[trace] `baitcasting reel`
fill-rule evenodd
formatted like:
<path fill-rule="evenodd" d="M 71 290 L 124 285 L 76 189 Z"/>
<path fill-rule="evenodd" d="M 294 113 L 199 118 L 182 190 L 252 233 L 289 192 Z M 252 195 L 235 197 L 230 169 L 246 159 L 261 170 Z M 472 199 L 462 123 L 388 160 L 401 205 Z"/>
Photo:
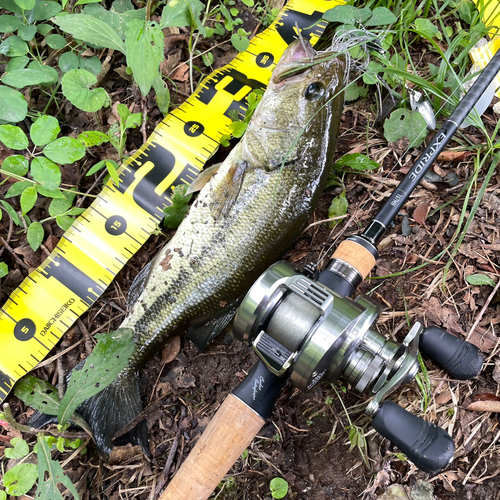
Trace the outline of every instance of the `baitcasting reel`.
<path fill-rule="evenodd" d="M 434 326 L 424 329 L 420 323 L 416 323 L 401 344 L 386 339 L 372 328 L 380 313 L 380 306 L 367 296 L 359 296 L 354 300 L 339 295 L 321 282 L 322 276 L 309 268 L 308 275 L 298 273 L 288 262 L 281 261 L 270 267 L 254 284 L 241 304 L 233 326 L 235 336 L 253 347 L 260 359 L 274 375 L 281 377 L 286 374 L 294 385 L 304 391 L 309 391 L 322 380 L 333 382 L 341 377 L 352 385 L 356 391 L 375 395 L 364 412 L 374 418 L 373 424 L 376 429 L 405 452 L 420 469 L 435 473 L 451 461 L 454 453 L 453 440 L 444 430 L 409 413 L 391 401 L 381 404 L 382 400 L 401 385 L 411 382 L 418 372 L 419 364 L 417 356 L 419 349 L 447 370 L 453 378 L 465 380 L 478 374 L 482 365 L 482 356 L 475 346 Z"/>

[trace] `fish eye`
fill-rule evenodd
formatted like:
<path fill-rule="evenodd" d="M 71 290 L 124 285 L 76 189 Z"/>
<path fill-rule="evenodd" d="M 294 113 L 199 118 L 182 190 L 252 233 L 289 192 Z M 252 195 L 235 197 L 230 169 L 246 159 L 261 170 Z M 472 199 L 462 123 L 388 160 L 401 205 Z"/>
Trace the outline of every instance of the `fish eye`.
<path fill-rule="evenodd" d="M 325 86 L 320 82 L 315 82 L 308 85 L 305 91 L 304 96 L 308 101 L 315 101 L 321 98 L 323 95 L 325 91 Z"/>

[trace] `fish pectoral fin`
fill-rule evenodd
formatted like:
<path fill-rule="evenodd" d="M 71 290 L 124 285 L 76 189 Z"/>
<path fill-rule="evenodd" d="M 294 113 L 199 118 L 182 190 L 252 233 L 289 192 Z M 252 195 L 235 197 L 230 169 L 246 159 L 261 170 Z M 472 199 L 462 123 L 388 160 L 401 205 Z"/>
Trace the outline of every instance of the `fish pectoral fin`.
<path fill-rule="evenodd" d="M 219 335 L 229 324 L 232 320 L 236 313 L 242 298 L 242 296 L 236 300 L 226 305 L 215 313 L 212 319 L 196 325 L 192 325 L 188 329 L 186 338 L 194 343 L 199 350 L 203 350 L 209 342 Z"/>
<path fill-rule="evenodd" d="M 203 170 L 190 185 L 185 195 L 194 193 L 201 190 L 218 171 L 223 162 L 219 162 Z"/>
<path fill-rule="evenodd" d="M 127 294 L 126 307 L 129 312 L 140 296 L 145 288 L 147 283 L 153 261 L 150 261 L 138 274 L 133 281 Z"/>
<path fill-rule="evenodd" d="M 237 199 L 242 185 L 245 173 L 250 168 L 250 164 L 246 161 L 241 161 L 238 163 L 231 166 L 224 180 L 215 188 L 212 201 L 210 207 L 213 216 L 217 219 L 227 215 Z"/>

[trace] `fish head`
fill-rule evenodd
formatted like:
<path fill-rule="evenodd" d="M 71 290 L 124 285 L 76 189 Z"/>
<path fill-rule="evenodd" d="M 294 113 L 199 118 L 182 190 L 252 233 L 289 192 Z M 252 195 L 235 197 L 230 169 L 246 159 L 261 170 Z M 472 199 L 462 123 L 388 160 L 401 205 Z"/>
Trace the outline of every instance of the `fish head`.
<path fill-rule="evenodd" d="M 333 52 L 317 52 L 308 41 L 301 38 L 288 46 L 274 70 L 268 87 L 250 123 L 244 138 L 244 145 L 248 160 L 256 166 L 282 163 L 285 155 L 290 159 L 301 155 L 307 150 L 328 150 L 329 154 L 333 153 L 331 145 L 334 149 L 344 102 L 345 59 Z"/>

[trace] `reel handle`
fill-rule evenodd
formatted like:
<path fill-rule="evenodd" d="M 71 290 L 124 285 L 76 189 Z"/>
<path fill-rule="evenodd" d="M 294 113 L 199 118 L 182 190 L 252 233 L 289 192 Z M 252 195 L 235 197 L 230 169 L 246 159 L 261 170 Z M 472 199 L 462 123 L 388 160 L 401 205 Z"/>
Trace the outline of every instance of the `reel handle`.
<path fill-rule="evenodd" d="M 453 460 L 455 447 L 451 436 L 442 428 L 410 413 L 392 401 L 385 401 L 371 423 L 380 434 L 388 439 L 395 445 L 421 470 L 432 474 L 436 474 Z"/>
<path fill-rule="evenodd" d="M 448 372 L 454 379 L 463 380 L 468 380 L 478 375 L 482 368 L 483 362 L 483 357 L 480 350 L 474 345 L 435 326 L 429 326 L 422 334 L 419 341 L 419 348 L 422 353 L 429 357 Z"/>
<path fill-rule="evenodd" d="M 158 500 L 206 500 L 251 442 L 266 421 L 233 395 L 229 394 L 215 415 L 189 455 Z"/>

